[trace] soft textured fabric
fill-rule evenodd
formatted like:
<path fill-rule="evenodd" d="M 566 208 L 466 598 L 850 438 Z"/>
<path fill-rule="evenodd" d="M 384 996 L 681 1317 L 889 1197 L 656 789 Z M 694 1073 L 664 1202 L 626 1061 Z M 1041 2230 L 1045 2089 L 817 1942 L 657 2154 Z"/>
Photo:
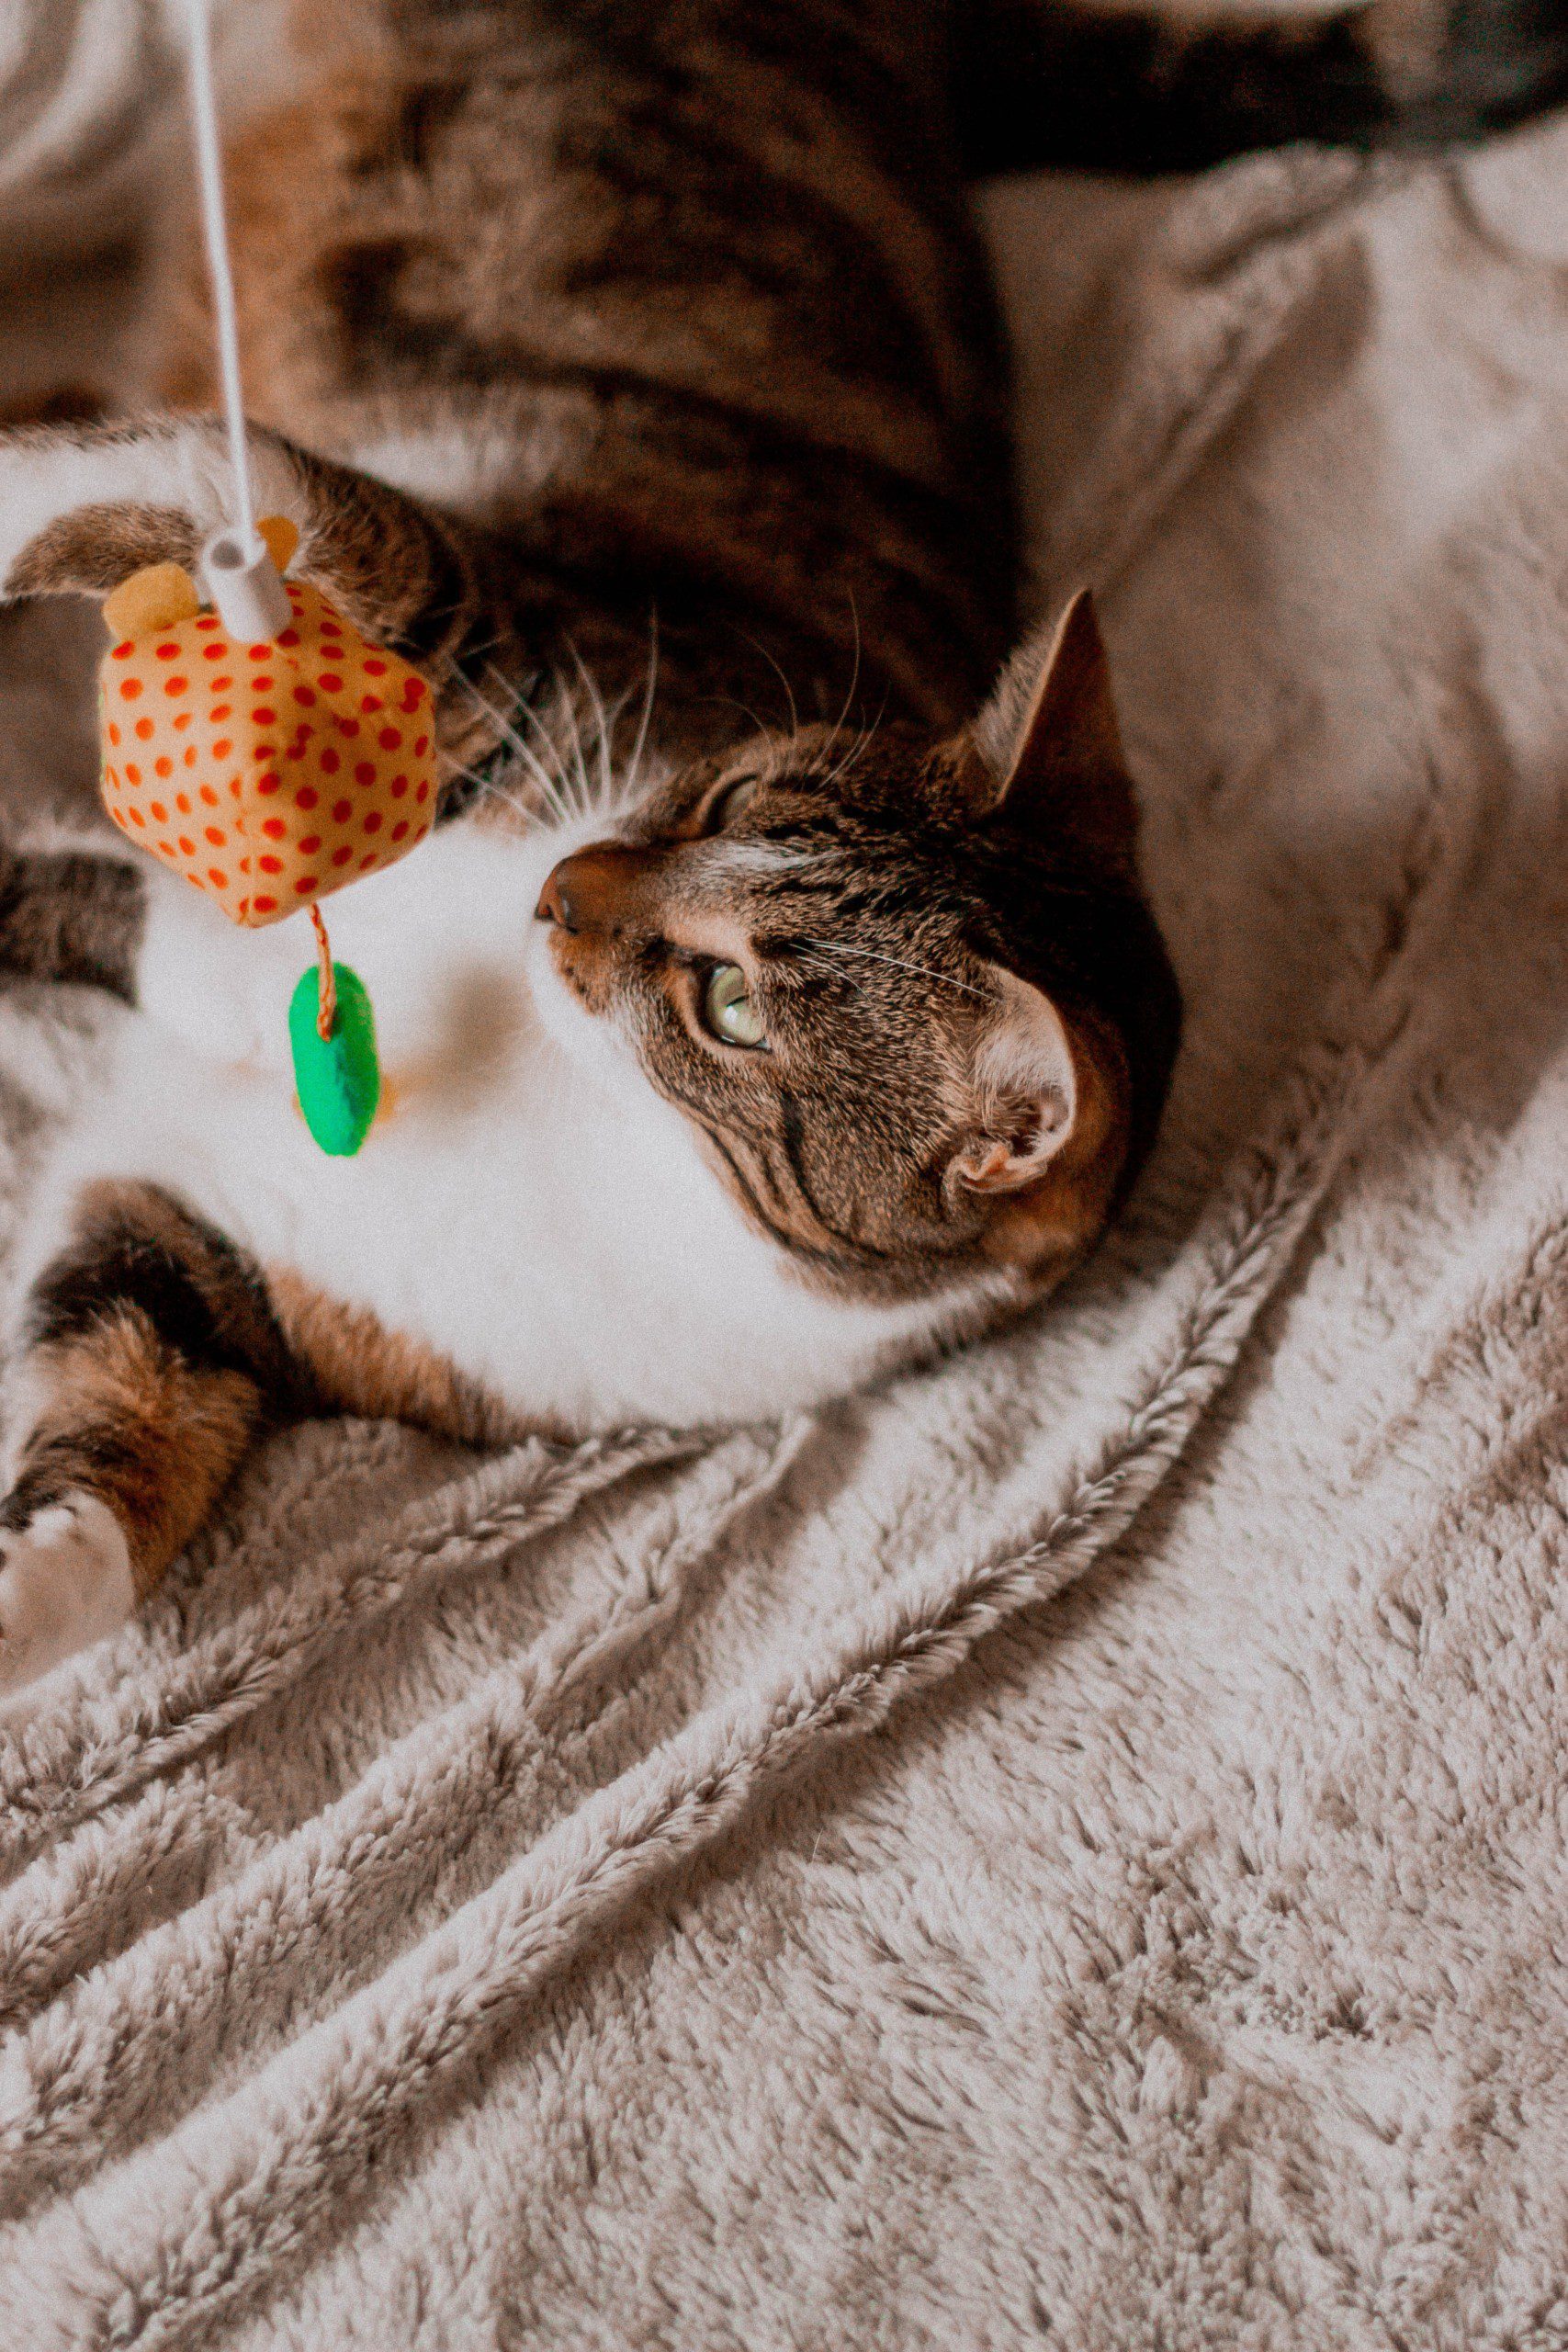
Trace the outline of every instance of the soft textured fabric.
<path fill-rule="evenodd" d="M 6 224 L 6 262 L 95 252 L 122 240 L 144 183 L 142 169 L 146 128 L 172 78 L 173 59 L 162 0 L 9 0 L 0 15 L 0 207 Z"/>
<path fill-rule="evenodd" d="M 1553 127 L 1452 170 L 1287 156 L 1135 198 L 1072 182 L 1002 190 L 989 207 L 1020 343 L 1022 455 L 1046 603 L 1085 575 L 1101 583 L 1134 763 L 1148 789 L 1147 869 L 1189 994 L 1190 1029 L 1161 1149 L 1121 1228 L 1066 1296 L 1014 1335 L 806 1424 L 694 1441 L 652 1433 L 473 1464 L 395 1428 L 306 1429 L 258 1460 L 200 1554 L 0 1752 L 0 2345 L 448 2352 L 492 2346 L 1301 2352 L 1558 2346 L 1568 2339 L 1568 1597 L 1563 1592 L 1568 1161 L 1568 129 Z M 91 1018 L 17 996 L 0 1005 L 14 1197 L 39 1117 L 91 1078 Z"/>

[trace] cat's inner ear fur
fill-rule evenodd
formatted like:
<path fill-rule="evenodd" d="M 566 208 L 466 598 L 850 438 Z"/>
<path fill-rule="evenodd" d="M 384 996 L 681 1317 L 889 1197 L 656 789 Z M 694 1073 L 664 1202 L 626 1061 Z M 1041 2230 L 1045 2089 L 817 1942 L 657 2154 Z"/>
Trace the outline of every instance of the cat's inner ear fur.
<path fill-rule="evenodd" d="M 1071 598 L 1041 655 L 1039 639 L 1017 656 L 975 729 L 976 746 L 1000 786 L 986 816 L 1042 842 L 1071 850 L 1107 880 L 1132 880 L 1136 873 L 1137 803 L 1122 750 L 1108 663 L 1091 594 L 1085 588 Z"/>
<path fill-rule="evenodd" d="M 1078 1113 L 1078 1080 L 1065 1024 L 1043 992 L 998 965 L 989 973 L 997 996 L 996 1009 L 981 1024 L 974 1040 L 970 1075 L 972 1096 L 964 1139 L 953 1162 L 953 1174 L 967 1191 L 983 1194 L 1016 1193 L 1037 1180 L 1072 1137 Z"/>

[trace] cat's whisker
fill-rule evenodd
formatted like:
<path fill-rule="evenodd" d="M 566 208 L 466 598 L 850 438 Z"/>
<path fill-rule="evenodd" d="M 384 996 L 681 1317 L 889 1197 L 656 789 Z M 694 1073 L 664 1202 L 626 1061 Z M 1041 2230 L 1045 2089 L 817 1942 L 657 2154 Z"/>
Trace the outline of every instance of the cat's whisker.
<path fill-rule="evenodd" d="M 469 690 L 478 707 L 499 727 L 509 748 L 529 763 L 533 772 L 538 776 L 543 765 L 513 721 L 520 718 L 534 726 L 540 732 L 547 752 L 554 751 L 549 738 L 541 728 L 526 690 L 512 701 L 512 718 L 498 711 L 470 684 Z M 495 665 L 487 663 L 487 673 L 505 694 L 513 691 Z M 550 778 L 554 799 L 566 814 L 560 777 Z M 529 682 L 529 689 L 537 683 L 537 673 Z"/>
<path fill-rule="evenodd" d="M 608 733 L 600 741 L 600 787 L 597 805 L 601 812 L 606 812 L 615 805 L 616 792 L 611 737 Z M 616 701 L 610 714 L 612 729 L 618 729 L 630 696 L 629 687 Z"/>
<path fill-rule="evenodd" d="M 498 710 L 481 695 L 472 680 L 463 673 L 457 673 L 453 681 L 467 695 L 476 709 L 488 718 L 496 729 L 503 741 L 515 744 L 515 731 L 505 713 Z M 492 670 L 492 673 L 504 693 L 510 695 L 513 691 L 499 673 Z"/>
<path fill-rule="evenodd" d="M 848 956 L 874 961 L 903 970 L 985 1002 L 989 1001 L 985 990 L 907 958 L 899 957 L 846 942 L 818 939 L 806 943 L 814 950 L 829 956 Z"/>
<path fill-rule="evenodd" d="M 629 797 L 639 788 L 641 781 L 641 765 L 648 741 L 653 708 L 659 664 L 658 620 L 656 607 L 650 611 L 650 653 L 641 716 L 622 789 L 625 797 Z"/>
<path fill-rule="evenodd" d="M 516 787 L 506 787 L 491 779 L 482 784 L 478 797 L 480 803 L 493 802 L 523 818 L 532 826 L 537 823 L 537 808 Z"/>
<path fill-rule="evenodd" d="M 444 652 L 438 655 L 434 665 L 444 676 L 445 684 L 466 682 L 465 663 L 482 662 L 491 675 L 505 684 L 505 690 L 510 696 L 515 690 L 510 682 L 502 682 L 502 675 L 488 658 L 503 643 L 502 634 L 497 631 L 482 641 L 466 648 L 462 656 Z"/>
<path fill-rule="evenodd" d="M 569 640 L 570 650 L 589 698 L 597 730 L 600 767 L 606 785 L 608 781 L 607 761 L 614 720 L 606 709 L 601 689 L 576 645 Z M 594 798 L 587 775 L 583 746 L 579 737 L 579 752 L 584 792 L 584 814 L 590 813 L 604 805 L 603 797 Z"/>
<path fill-rule="evenodd" d="M 590 789 L 581 722 L 575 701 L 570 706 L 572 729 L 570 744 L 571 761 L 570 780 L 572 802 L 579 815 L 585 818 L 591 813 Z"/>
<path fill-rule="evenodd" d="M 481 666 L 499 692 L 503 708 L 520 707 L 536 682 L 537 672 L 525 676 L 510 677 L 490 658 L 505 642 L 500 635 L 493 635 L 483 642 L 467 650 L 461 658 L 447 658 L 444 663 L 442 684 L 446 690 L 459 685 L 472 691 L 473 679 L 469 665 Z"/>
<path fill-rule="evenodd" d="M 476 776 L 479 799 L 498 802 L 509 808 L 526 810 L 526 797 L 514 786 L 507 786 L 495 778 Z"/>
<path fill-rule="evenodd" d="M 504 741 L 531 774 L 544 797 L 548 812 L 562 825 L 572 821 L 580 813 L 568 788 L 568 779 L 551 772 L 517 730 L 510 727 L 496 714 L 492 714 L 502 727 Z M 526 706 L 522 706 L 528 717 L 534 716 Z M 547 749 L 552 748 L 546 737 Z"/>
<path fill-rule="evenodd" d="M 555 711 L 558 713 L 565 740 L 558 747 L 562 755 L 562 790 L 578 820 L 585 819 L 591 812 L 588 807 L 581 719 L 576 693 L 559 669 L 551 673 L 555 697 Z"/>
<path fill-rule="evenodd" d="M 505 787 L 500 786 L 494 776 L 455 761 L 448 760 L 447 774 L 449 778 L 461 778 L 478 786 L 481 796 L 497 792 L 505 793 Z"/>
<path fill-rule="evenodd" d="M 570 822 L 573 812 L 557 782 L 521 738 L 511 736 L 508 740 L 508 746 L 533 777 L 544 800 L 546 811 L 558 825 Z"/>
<path fill-rule="evenodd" d="M 615 803 L 615 790 L 613 759 L 613 736 L 619 728 L 631 694 L 629 685 L 608 708 L 606 729 L 600 734 L 598 752 L 598 775 L 593 804 L 595 814 L 606 815 Z"/>
<path fill-rule="evenodd" d="M 547 809 L 559 824 L 569 822 L 573 813 L 557 785 L 525 739 L 510 723 L 504 715 L 495 710 L 469 682 L 468 689 L 478 707 L 498 729 L 503 743 L 523 762 L 534 777 L 545 799 Z M 527 712 L 527 705 L 519 707 Z"/>
<path fill-rule="evenodd" d="M 575 820 L 592 813 L 587 807 L 580 804 L 573 787 L 576 779 L 572 774 L 564 771 L 558 774 L 557 782 L 558 797 L 563 820 Z M 559 759 L 561 747 L 531 703 L 520 705 L 520 714 L 533 726 L 547 753 L 553 759 Z M 558 672 L 553 678 L 557 708 L 572 727 L 574 744 L 581 745 L 581 733 L 574 703 Z M 580 752 L 577 764 L 581 767 Z"/>

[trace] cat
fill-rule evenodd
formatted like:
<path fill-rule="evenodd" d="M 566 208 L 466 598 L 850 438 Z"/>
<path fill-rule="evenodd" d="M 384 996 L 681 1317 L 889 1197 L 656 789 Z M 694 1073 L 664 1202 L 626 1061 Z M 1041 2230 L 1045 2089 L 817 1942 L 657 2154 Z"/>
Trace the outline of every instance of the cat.
<path fill-rule="evenodd" d="M 824 725 L 656 773 L 616 816 L 602 806 L 530 825 L 460 821 L 333 902 L 333 947 L 372 981 L 393 1109 L 355 1159 L 328 1160 L 309 1139 L 290 1095 L 285 1008 L 304 956 L 298 919 L 244 934 L 175 876 L 76 846 L 12 854 L 0 877 L 4 951 L 15 967 L 86 981 L 124 1000 L 99 1090 L 53 1148 L 18 1246 L 19 1309 L 8 1333 L 8 1495 L 0 1509 L 0 1622 L 26 1675 L 118 1623 L 207 1519 L 243 1454 L 264 1428 L 306 1413 L 393 1415 L 480 1446 L 541 1429 L 565 1437 L 642 1419 L 716 1423 L 809 1406 L 987 1328 L 1044 1293 L 1091 1241 L 1151 1139 L 1178 1036 L 1178 991 L 1134 869 L 1135 826 L 1091 604 L 1078 599 L 1021 723 L 1007 695 L 953 737 L 892 721 L 863 741 Z"/>
<path fill-rule="evenodd" d="M 477 1446 L 643 1419 L 713 1422 L 809 1407 L 982 1332 L 1041 1299 L 1093 1243 L 1152 1145 L 1179 1035 L 1179 992 L 1137 872 L 1138 819 L 1093 602 L 1084 594 L 1005 667 L 1017 588 L 1001 341 L 964 192 L 989 110 L 965 16 L 900 0 L 469 5 L 390 0 L 312 13 L 291 88 L 239 124 L 229 163 L 261 506 L 299 527 L 299 573 L 425 669 L 434 688 L 446 820 L 416 855 L 333 900 L 334 944 L 372 983 L 393 1107 L 355 1160 L 322 1159 L 292 1105 L 284 1038 L 304 918 L 242 935 L 203 897 L 101 838 L 14 845 L 0 854 L 0 964 L 112 999 L 100 1082 L 40 1171 L 19 1246 L 7 1359 L 0 1545 L 0 1686 L 26 1704 L 39 1675 L 124 1620 L 212 1513 L 242 1457 L 269 1426 L 327 1411 L 400 1417 Z M 147 561 L 191 562 L 224 512 L 222 446 L 209 423 L 179 415 L 0 437 L 0 580 L 10 595 L 107 592 Z M 157 245 L 148 395 L 176 410 L 209 402 L 209 342 L 186 236 L 172 219 Z M 1544 33 L 1527 82 L 1539 99 L 1562 60 Z M 1190 53 L 1256 61 L 1264 34 Z M 1437 14 L 1430 61 L 1470 52 Z"/>

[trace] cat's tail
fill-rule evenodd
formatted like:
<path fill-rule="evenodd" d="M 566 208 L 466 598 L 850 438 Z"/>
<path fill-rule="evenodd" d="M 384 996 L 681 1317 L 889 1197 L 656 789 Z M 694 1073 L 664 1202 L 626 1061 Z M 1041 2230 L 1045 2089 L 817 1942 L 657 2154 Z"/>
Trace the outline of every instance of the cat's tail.
<path fill-rule="evenodd" d="M 1154 5 L 1140 9 L 1081 0 L 964 0 L 955 18 L 955 97 L 966 165 L 975 176 L 1060 165 L 1141 176 L 1203 168 L 1240 153 L 1303 140 L 1361 149 L 1429 149 L 1503 130 L 1568 100 L 1568 0 L 1368 0 L 1355 7 L 1223 20 L 1197 13 L 1185 25 Z"/>

